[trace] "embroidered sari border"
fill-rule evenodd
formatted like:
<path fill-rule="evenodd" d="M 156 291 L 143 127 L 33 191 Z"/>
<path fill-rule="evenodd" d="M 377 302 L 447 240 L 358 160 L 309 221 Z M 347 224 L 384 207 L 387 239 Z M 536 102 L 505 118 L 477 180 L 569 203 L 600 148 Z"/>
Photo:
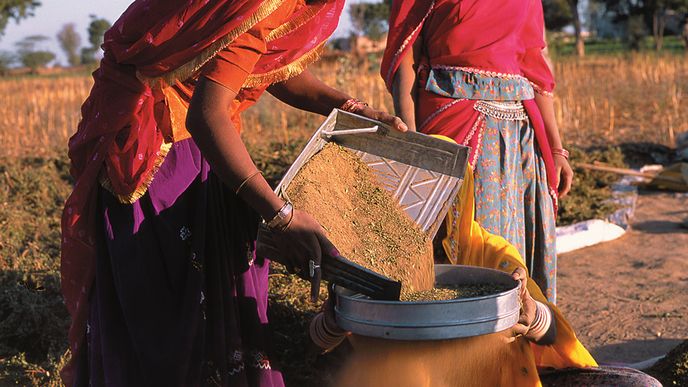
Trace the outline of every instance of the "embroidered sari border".
<path fill-rule="evenodd" d="M 266 42 L 271 42 L 287 35 L 297 29 L 305 25 L 308 21 L 314 17 L 324 9 L 324 5 L 326 5 L 326 1 L 321 1 L 321 3 L 313 6 L 308 6 L 301 14 L 272 30 L 265 39 Z"/>
<path fill-rule="evenodd" d="M 207 49 L 193 59 L 179 67 L 158 77 L 146 77 L 137 72 L 137 76 L 141 82 L 152 88 L 157 87 L 163 87 L 174 84 L 177 81 L 182 81 L 188 79 L 194 74 L 204 65 L 230 44 L 238 37 L 274 12 L 282 4 L 283 0 L 265 0 L 256 10 L 253 14 L 232 31 L 220 39 L 211 44 Z"/>
<path fill-rule="evenodd" d="M 262 74 L 252 74 L 247 78 L 242 87 L 243 88 L 251 88 L 285 81 L 300 74 L 311 64 L 319 59 L 324 49 L 326 42 L 325 40 L 317 46 L 297 59 L 284 66 Z"/>
<path fill-rule="evenodd" d="M 393 59 L 391 63 L 388 71 L 385 77 L 386 82 L 388 85 L 392 85 L 393 79 L 392 79 L 397 69 L 397 65 L 401 58 L 401 56 L 408 46 L 408 45 L 418 34 L 425 22 L 432 12 L 434 8 L 435 4 L 434 0 L 432 1 L 428 10 L 419 23 L 404 40 L 394 55 Z"/>
<path fill-rule="evenodd" d="M 156 154 L 156 159 L 152 168 L 146 172 L 146 176 L 138 187 L 132 192 L 128 194 L 120 194 L 115 191 L 106 173 L 101 173 L 99 180 L 101 186 L 117 198 L 120 203 L 125 204 L 133 204 L 145 195 L 153 181 L 157 172 L 162 165 L 173 144 L 172 142 L 163 142 L 160 147 L 160 150 Z"/>

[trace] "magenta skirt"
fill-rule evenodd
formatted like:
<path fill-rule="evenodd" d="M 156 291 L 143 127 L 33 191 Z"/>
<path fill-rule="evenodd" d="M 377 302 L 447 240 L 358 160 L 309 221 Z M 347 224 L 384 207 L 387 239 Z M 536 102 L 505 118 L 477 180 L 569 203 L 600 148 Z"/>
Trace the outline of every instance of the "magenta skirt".
<path fill-rule="evenodd" d="M 164 386 L 284 386 L 281 374 L 272 368 L 267 309 L 269 261 L 255 259 L 254 244 L 258 216 L 219 182 L 193 141 L 189 139 L 174 144 L 145 196 L 133 204 L 122 204 L 102 187 L 99 194 L 101 235 L 87 331 L 87 348 L 79 362 L 76 385 L 113 386 L 157 385 Z"/>

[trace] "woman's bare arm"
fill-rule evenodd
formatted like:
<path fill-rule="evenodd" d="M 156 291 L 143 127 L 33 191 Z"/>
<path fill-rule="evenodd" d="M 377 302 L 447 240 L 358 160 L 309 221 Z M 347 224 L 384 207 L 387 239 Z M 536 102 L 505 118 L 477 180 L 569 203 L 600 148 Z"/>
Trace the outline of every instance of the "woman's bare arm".
<path fill-rule="evenodd" d="M 228 116 L 228 107 L 237 94 L 219 84 L 202 77 L 196 86 L 187 116 L 187 126 L 196 143 L 221 180 L 230 187 L 238 187 L 244 179 L 254 173 L 257 169 L 246 149 L 239 135 Z M 271 219 L 285 203 L 275 195 L 265 179 L 256 177 L 251 179 L 241 191 L 243 199 L 265 219 Z"/>
<path fill-rule="evenodd" d="M 289 105 L 300 109 L 324 115 L 328 114 L 335 108 L 341 107 L 351 96 L 329 86 L 313 75 L 310 71 L 306 70 L 297 76 L 284 81 L 272 85 L 267 89 L 272 95 Z M 368 106 L 364 106 L 359 109 L 355 113 L 386 123 L 395 129 L 403 132 L 407 130 L 407 127 L 402 120 L 387 113 Z"/>
<path fill-rule="evenodd" d="M 535 93 L 535 100 L 543 118 L 550 146 L 553 148 L 562 148 L 562 143 L 559 132 L 557 123 L 555 117 L 553 99 L 551 96 Z"/>
<path fill-rule="evenodd" d="M 233 125 L 229 116 L 229 107 L 236 94 L 230 90 L 202 76 L 195 88 L 187 115 L 187 127 L 195 142 L 218 176 L 224 183 L 235 189 L 245 182 L 241 189 L 239 196 L 265 219 L 271 220 L 283 206 L 285 202 L 276 195 L 263 177 L 255 174 L 257 169 Z M 313 217 L 294 208 L 291 219 L 281 231 L 275 231 L 273 251 L 275 255 L 267 256 L 293 268 L 300 268 L 302 273 L 308 273 L 309 261 L 320 264 L 323 252 L 331 254 L 334 248 L 327 239 L 323 229 Z M 313 299 L 317 298 L 321 274 L 319 270 L 313 277 L 308 278 L 311 282 L 311 295 Z"/>
<path fill-rule="evenodd" d="M 416 131 L 415 109 L 417 93 L 416 87 L 417 79 L 417 67 L 420 56 L 421 44 L 422 40 L 420 36 L 414 43 L 412 50 L 403 57 L 400 66 L 395 75 L 393 82 L 392 90 L 395 112 L 408 126 L 410 130 Z"/>
<path fill-rule="evenodd" d="M 270 86 L 267 91 L 283 102 L 299 109 L 304 110 L 323 115 L 327 115 L 335 107 L 339 107 L 352 97 L 344 93 L 329 86 L 313 75 L 310 71 L 306 70 L 299 75 L 282 82 L 276 83 Z"/>
<path fill-rule="evenodd" d="M 535 100 L 543 118 L 549 142 L 551 148 L 563 148 L 558 127 L 556 121 L 554 109 L 553 97 L 535 92 Z M 559 196 L 564 197 L 570 191 L 573 178 L 573 172 L 567 160 L 560 155 L 555 154 L 554 158 L 558 179 L 557 184 L 559 191 Z"/>

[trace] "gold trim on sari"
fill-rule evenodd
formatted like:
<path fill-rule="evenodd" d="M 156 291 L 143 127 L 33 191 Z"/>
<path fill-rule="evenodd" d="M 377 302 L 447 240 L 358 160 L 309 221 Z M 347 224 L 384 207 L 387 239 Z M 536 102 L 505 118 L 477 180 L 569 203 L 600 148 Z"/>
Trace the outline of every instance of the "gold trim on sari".
<path fill-rule="evenodd" d="M 230 44 L 238 37 L 271 14 L 280 7 L 284 0 L 265 0 L 257 9 L 253 14 L 232 31 L 220 39 L 211 44 L 209 47 L 196 57 L 183 65 L 158 77 L 148 78 L 137 72 L 137 76 L 141 82 L 152 88 L 163 88 L 167 86 L 172 85 L 177 81 L 184 81 L 191 77 L 204 65 Z"/>
<path fill-rule="evenodd" d="M 271 42 L 287 35 L 298 28 L 304 25 L 317 14 L 322 10 L 322 6 L 326 4 L 326 2 L 322 0 L 322 4 L 310 6 L 302 14 L 290 20 L 276 28 L 269 33 L 266 38 L 266 42 Z"/>
<path fill-rule="evenodd" d="M 116 193 L 106 173 L 101 173 L 99 179 L 101 186 L 117 198 L 120 203 L 125 204 L 133 204 L 143 196 L 145 195 L 157 172 L 162 165 L 173 144 L 172 142 L 163 142 L 158 152 L 156 152 L 156 158 L 153 167 L 146 173 L 148 174 L 141 184 L 132 192 L 128 194 L 120 194 Z"/>
<path fill-rule="evenodd" d="M 275 83 L 282 82 L 300 74 L 312 63 L 319 59 L 323 51 L 326 42 L 325 41 L 320 44 L 311 50 L 289 64 L 274 70 L 261 74 L 251 74 L 247 79 L 241 88 L 252 88 L 264 85 L 269 85 Z"/>

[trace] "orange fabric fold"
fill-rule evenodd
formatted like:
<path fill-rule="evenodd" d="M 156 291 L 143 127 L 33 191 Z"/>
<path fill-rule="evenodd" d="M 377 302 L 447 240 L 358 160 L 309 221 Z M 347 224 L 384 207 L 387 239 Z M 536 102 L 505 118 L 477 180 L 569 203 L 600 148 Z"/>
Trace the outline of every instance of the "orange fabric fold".
<path fill-rule="evenodd" d="M 474 220 L 473 175 L 471 169 L 467 168 L 462 187 L 456 202 L 446 219 L 447 236 L 443 241 L 443 247 L 451 263 L 489 268 L 511 273 L 520 266 L 527 271 L 526 266 L 516 248 L 507 242 L 504 238 L 490 233 L 485 230 Z M 552 367 L 556 368 L 577 367 L 592 367 L 597 365 L 594 359 L 576 337 L 574 330 L 556 306 L 548 302 L 545 296 L 535 282 L 529 278 L 527 287 L 532 297 L 536 300 L 547 304 L 553 312 L 557 326 L 557 333 L 554 345 L 548 346 L 531 345 L 534 362 L 539 367 Z"/>

